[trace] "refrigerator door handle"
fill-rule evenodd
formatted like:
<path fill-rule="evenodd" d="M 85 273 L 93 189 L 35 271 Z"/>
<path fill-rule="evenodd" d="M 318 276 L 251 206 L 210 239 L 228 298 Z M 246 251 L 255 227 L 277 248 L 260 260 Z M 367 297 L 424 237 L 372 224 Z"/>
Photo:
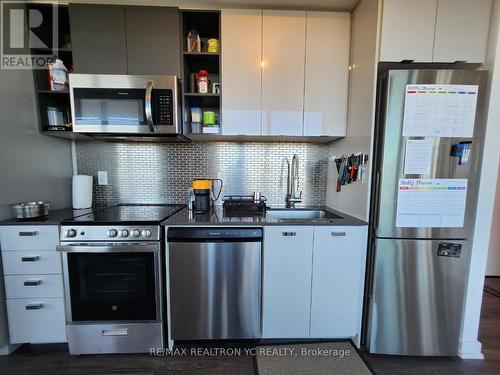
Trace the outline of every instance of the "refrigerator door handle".
<path fill-rule="evenodd" d="M 373 235 L 376 235 L 377 230 L 378 232 L 379 216 L 380 212 L 379 211 L 379 203 L 380 199 L 379 198 L 380 190 L 379 186 L 380 182 L 380 170 L 377 170 L 375 176 L 375 180 L 374 197 L 371 199 L 374 199 L 374 223 L 372 228 L 374 232 Z"/>

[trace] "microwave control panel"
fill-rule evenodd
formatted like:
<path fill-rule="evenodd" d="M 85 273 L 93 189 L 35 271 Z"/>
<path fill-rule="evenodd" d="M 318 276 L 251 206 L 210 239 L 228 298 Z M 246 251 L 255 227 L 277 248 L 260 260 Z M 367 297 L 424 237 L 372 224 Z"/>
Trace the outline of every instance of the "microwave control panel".
<path fill-rule="evenodd" d="M 173 97 L 173 93 L 171 89 L 155 89 L 153 92 L 153 101 L 154 119 L 155 125 L 174 125 Z"/>

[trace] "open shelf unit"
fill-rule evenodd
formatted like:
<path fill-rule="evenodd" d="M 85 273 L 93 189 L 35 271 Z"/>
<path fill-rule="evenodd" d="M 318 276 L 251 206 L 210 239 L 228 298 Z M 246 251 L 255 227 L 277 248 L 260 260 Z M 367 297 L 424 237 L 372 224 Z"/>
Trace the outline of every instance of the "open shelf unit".
<path fill-rule="evenodd" d="M 212 53 L 207 51 L 208 39 L 214 38 L 219 40 L 219 46 L 221 45 L 220 38 L 220 11 L 192 10 L 183 10 L 181 13 L 181 25 L 183 53 L 182 54 L 182 103 L 184 124 L 183 125 L 184 134 L 191 134 L 191 108 L 196 107 L 200 108 L 202 112 L 209 111 L 214 111 L 220 125 L 221 113 L 220 93 L 212 93 L 212 83 L 221 83 L 220 76 L 220 48 L 218 53 Z M 203 94 L 196 92 L 196 84 L 192 88 L 190 76 L 202 69 L 208 71 L 209 85 L 209 93 Z M 195 29 L 200 36 L 202 47 L 202 52 L 187 52 L 187 36 L 189 31 Z"/>
<path fill-rule="evenodd" d="M 74 139 L 78 138 L 72 132 L 70 126 L 63 130 L 49 130 L 47 110 L 50 106 L 56 108 L 62 112 L 66 123 L 71 123 L 70 106 L 70 96 L 68 90 L 60 91 L 54 91 L 50 90 L 48 76 L 48 69 L 33 69 L 35 94 L 36 98 L 39 130 L 41 134 L 55 136 L 68 139 Z M 70 72 L 73 64 L 70 35 L 68 7 L 65 5 L 58 5 L 58 44 L 57 49 L 45 48 L 30 48 L 31 55 L 52 55 L 63 61 L 64 64 Z M 27 4 L 27 9 L 36 9 L 49 19 L 52 9 L 52 4 Z M 39 33 L 51 33 L 52 24 L 44 23 L 45 29 L 38 30 Z"/>

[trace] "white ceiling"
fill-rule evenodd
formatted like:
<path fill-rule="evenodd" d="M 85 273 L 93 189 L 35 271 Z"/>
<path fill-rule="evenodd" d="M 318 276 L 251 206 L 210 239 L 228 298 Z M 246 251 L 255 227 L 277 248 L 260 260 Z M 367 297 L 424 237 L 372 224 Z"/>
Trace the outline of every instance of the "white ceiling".
<path fill-rule="evenodd" d="M 318 10 L 352 11 L 360 0 L 309 0 L 305 1 L 295 0 L 147 0 L 143 1 L 137 0 L 106 0 L 102 1 L 94 0 L 69 0 L 68 2 L 78 3 L 121 4 L 128 5 L 132 4 L 139 5 L 149 5 L 178 6 L 181 8 L 204 8 L 209 9 L 232 8 L 252 8 L 275 9 L 295 9 Z"/>

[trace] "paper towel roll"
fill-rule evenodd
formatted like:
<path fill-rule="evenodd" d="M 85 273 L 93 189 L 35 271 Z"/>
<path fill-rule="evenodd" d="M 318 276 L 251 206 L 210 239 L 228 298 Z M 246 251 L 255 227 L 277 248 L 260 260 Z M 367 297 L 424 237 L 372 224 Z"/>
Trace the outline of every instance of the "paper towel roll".
<path fill-rule="evenodd" d="M 92 176 L 82 175 L 74 175 L 73 178 L 72 188 L 73 208 L 76 209 L 81 209 L 88 208 L 92 206 Z"/>

